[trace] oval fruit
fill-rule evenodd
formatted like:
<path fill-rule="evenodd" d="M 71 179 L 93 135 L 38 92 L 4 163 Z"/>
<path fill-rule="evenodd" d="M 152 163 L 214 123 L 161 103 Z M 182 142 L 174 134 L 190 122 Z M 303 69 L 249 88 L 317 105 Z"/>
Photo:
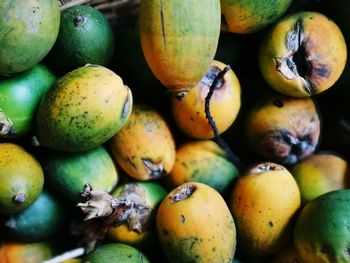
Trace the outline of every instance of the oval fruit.
<path fill-rule="evenodd" d="M 26 71 L 7 78 L 2 78 L 0 81 L 0 137 L 15 138 L 26 136 L 34 129 L 35 115 L 38 106 L 42 97 L 53 84 L 56 80 L 56 76 L 45 66 L 42 64 L 38 64 Z"/>
<path fill-rule="evenodd" d="M 53 64 L 58 70 L 66 72 L 87 64 L 87 63 L 107 66 L 111 59 L 114 51 L 114 37 L 113 32 L 108 20 L 102 12 L 92 6 L 84 5 L 76 5 L 63 10 L 61 13 L 61 17 L 60 28 L 57 39 L 48 57 L 48 62 Z"/>
<path fill-rule="evenodd" d="M 57 80 L 53 87 L 45 94 L 39 106 L 36 121 L 36 138 L 40 145 L 50 148 L 58 150 L 75 152 L 88 150 L 102 144 L 108 140 L 125 125 L 131 113 L 132 105 L 132 93 L 119 76 L 107 68 L 102 66 L 89 64 L 83 67 L 73 70 Z"/>
<path fill-rule="evenodd" d="M 269 0 L 221 0 L 222 24 L 222 29 L 229 32 L 245 34 L 250 33 L 254 33 L 261 30 L 274 22 L 278 19 L 285 13 L 292 2 L 292 0 L 278 0 L 280 1 Z"/>
<path fill-rule="evenodd" d="M 32 204 L 38 197 L 42 191 L 44 182 L 44 174 L 41 166 L 37 159 L 26 150 L 17 144 L 11 143 L 0 143 L 0 168 L 1 166 L 0 175 L 0 213 L 11 214 L 20 212 Z"/>
<path fill-rule="evenodd" d="M 238 240 L 237 242 L 244 253 L 251 258 L 261 259 L 274 253 L 289 241 L 292 236 L 292 227 L 293 219 L 300 207 L 300 195 L 297 183 L 287 169 L 280 165 L 268 162 L 266 163 L 260 163 L 248 169 L 241 178 L 234 185 L 229 206 L 233 215 L 236 224 Z"/>
<path fill-rule="evenodd" d="M 164 179 L 171 189 L 172 189 L 188 182 L 198 182 L 206 184 L 212 187 L 220 193 L 224 193 L 228 187 L 238 176 L 238 170 L 234 164 L 229 160 L 226 153 L 216 142 L 209 140 L 201 140 L 197 141 L 189 141 L 183 144 L 177 149 L 176 154 L 175 162 L 169 174 Z"/>
<path fill-rule="evenodd" d="M 297 97 L 306 97 L 323 92 L 331 87 L 338 79 L 344 70 L 347 58 L 347 48 L 344 37 L 338 26 L 331 20 L 323 14 L 316 12 L 299 12 L 292 15 L 285 17 L 272 27 L 261 42 L 259 54 L 259 61 L 260 69 L 264 78 L 272 88 L 284 94 Z"/>
<path fill-rule="evenodd" d="M 7 242 L 0 244 L 0 263 L 37 263 L 46 260 L 50 259 L 54 253 L 52 247 L 47 242 L 25 243 Z"/>
<path fill-rule="evenodd" d="M 88 254 L 86 258 L 88 262 L 93 263 L 118 262 L 129 263 L 150 263 L 147 257 L 139 250 L 131 246 L 125 244 L 117 243 L 107 243 L 109 244 L 104 244 L 96 248 L 90 253 Z"/>
<path fill-rule="evenodd" d="M 172 97 L 172 113 L 176 123 L 180 128 L 183 131 L 192 138 L 204 139 L 213 138 L 214 136 L 213 130 L 208 121 L 205 110 L 206 98 L 209 92 L 211 86 L 215 78 L 226 66 L 224 63 L 215 60 L 210 65 L 206 73 L 198 84 L 193 88 L 182 98 L 180 98 L 174 94 Z M 232 125 L 236 118 L 240 109 L 241 103 L 241 90 L 239 80 L 231 68 L 217 84 L 210 99 L 210 113 L 220 134 L 224 132 Z"/>
<path fill-rule="evenodd" d="M 192 0 L 160 1 L 150 0 L 148 1 L 141 1 L 139 18 L 140 28 L 140 36 L 143 53 L 149 66 L 153 73 L 165 87 L 177 92 L 186 91 L 195 86 L 205 74 L 214 57 L 216 51 L 220 30 L 220 0 Z"/>
<path fill-rule="evenodd" d="M 157 231 L 160 244 L 165 256 L 169 262 L 180 262 L 184 263 L 191 262 L 221 262 L 232 262 L 235 253 L 236 243 L 236 232 L 235 223 L 229 210 L 222 196 L 215 190 L 209 186 L 198 182 L 190 182 L 182 185 L 172 190 L 163 200 L 159 206 L 156 219 Z"/>
<path fill-rule="evenodd" d="M 176 151 L 174 138 L 168 125 L 164 118 L 154 109 L 146 105 L 134 105 L 132 112 L 128 122 L 109 142 L 109 147 L 114 158 L 125 172 L 130 176 L 138 180 L 143 180 L 158 179 L 162 177 L 170 171 L 174 163 Z"/>
<path fill-rule="evenodd" d="M 0 43 L 0 75 L 8 75 L 21 72 L 29 69 L 41 61 L 48 53 L 56 41 L 59 29 L 60 21 L 60 12 L 58 0 L 4 0 L 0 2 L 0 30 L 1 34 Z"/>
<path fill-rule="evenodd" d="M 294 241 L 297 251 L 303 262 L 314 263 L 318 263 L 323 262 L 327 263 L 332 262 L 350 262 L 349 252 L 350 220 L 350 210 L 348 209 L 350 204 L 350 189 L 337 190 L 326 193 L 312 200 L 304 206 L 297 219 L 294 232 Z"/>
<path fill-rule="evenodd" d="M 118 172 L 112 158 L 107 150 L 102 145 L 87 151 L 74 153 L 50 150 L 45 152 L 39 157 L 47 180 L 52 186 L 54 188 L 65 197 L 75 202 L 79 202 L 83 201 L 81 194 L 86 184 L 90 185 L 94 188 L 104 191 L 109 192 L 114 188 L 118 181 Z"/>

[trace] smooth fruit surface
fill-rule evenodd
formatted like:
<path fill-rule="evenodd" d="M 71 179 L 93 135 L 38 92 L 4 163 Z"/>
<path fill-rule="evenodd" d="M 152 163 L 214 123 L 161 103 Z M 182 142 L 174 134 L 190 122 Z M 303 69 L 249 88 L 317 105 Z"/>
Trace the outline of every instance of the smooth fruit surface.
<path fill-rule="evenodd" d="M 214 60 L 210 65 L 206 73 L 198 84 L 193 88 L 182 98 L 180 98 L 174 94 L 172 97 L 172 101 L 171 110 L 176 123 L 187 135 L 193 138 L 204 139 L 213 138 L 214 134 L 211 126 L 208 121 L 205 110 L 206 98 L 216 75 L 225 68 L 225 64 L 219 61 Z M 236 75 L 231 68 L 217 84 L 210 99 L 210 113 L 215 122 L 219 134 L 225 132 L 234 122 L 239 112 L 241 105 L 241 90 L 240 83 Z"/>
<path fill-rule="evenodd" d="M 65 69 L 67 71 L 72 70 L 78 67 L 86 65 L 87 63 L 105 66 L 110 62 L 114 51 L 114 38 L 112 29 L 107 18 L 102 12 L 88 5 L 80 5 L 76 6 L 73 6 L 62 11 L 61 16 L 60 28 L 57 39 L 52 49 L 49 54 L 49 62 L 54 64 L 57 69 L 61 70 Z"/>
<path fill-rule="evenodd" d="M 270 0 L 221 0 L 222 18 L 222 26 L 223 30 L 235 33 L 254 33 L 266 27 L 274 22 L 282 16 L 286 12 L 292 1 L 293 0 L 282 0 L 278 1 Z"/>
<path fill-rule="evenodd" d="M 149 66 L 153 73 L 165 87 L 175 91 L 185 91 L 190 89 L 196 85 L 205 74 L 214 57 L 217 46 L 220 29 L 220 0 L 190 0 L 162 1 L 151 0 L 147 1 L 141 1 L 139 18 L 140 28 L 140 36 L 143 53 Z"/>
<path fill-rule="evenodd" d="M 300 195 L 297 183 L 286 168 L 277 164 L 268 162 L 254 165 L 241 177 L 233 187 L 230 204 L 229 206 L 233 215 L 236 224 L 238 240 L 239 245 L 247 256 L 260 259 L 274 253 L 289 241 L 292 236 L 292 221 L 300 206 Z"/>
<path fill-rule="evenodd" d="M 32 204 L 38 197 L 42 191 L 44 182 L 44 174 L 41 166 L 37 159 L 26 150 L 17 144 L 11 143 L 0 143 L 0 182 L 1 180 L 0 188 L 0 213 L 11 214 L 20 212 Z"/>
<path fill-rule="evenodd" d="M 236 243 L 236 232 L 235 223 L 229 210 L 222 196 L 215 190 L 209 186 L 196 182 L 190 182 L 177 187 L 168 194 L 161 203 L 158 209 L 156 221 L 159 241 L 163 251 L 169 262 L 213 262 L 228 263 L 232 261 L 235 253 Z"/>
<path fill-rule="evenodd" d="M 42 97 L 53 84 L 56 80 L 56 76 L 45 66 L 42 64 L 37 64 L 28 70 L 10 77 L 0 79 L 0 136 L 10 138 L 14 138 L 23 137 L 33 131 L 36 111 Z"/>
<path fill-rule="evenodd" d="M 322 92 L 330 88 L 338 79 L 344 70 L 347 58 L 347 48 L 344 37 L 338 26 L 330 19 L 321 13 L 315 12 L 298 12 L 298 13 L 285 17 L 272 27 L 261 42 L 259 54 L 259 63 L 262 74 L 270 86 L 274 89 L 284 94 L 297 97 L 308 97 Z"/>
<path fill-rule="evenodd" d="M 316 263 L 325 263 L 350 262 L 350 258 L 348 253 L 350 230 L 349 231 L 350 212 L 348 208 L 350 203 L 350 189 L 338 190 L 329 192 L 318 197 L 309 202 L 302 210 L 299 215 L 295 226 L 294 235 L 294 240 L 295 246 L 303 262 Z"/>
<path fill-rule="evenodd" d="M 88 150 L 100 145 L 108 140 L 125 125 L 131 113 L 132 105 L 132 94 L 129 88 L 123 84 L 123 80 L 116 74 L 107 68 L 102 66 L 89 64 L 70 72 L 58 79 L 54 85 L 44 96 L 39 106 L 36 118 L 36 136 L 40 145 L 53 149 L 74 152 Z"/>
<path fill-rule="evenodd" d="M 58 34 L 60 22 L 60 11 L 58 1 L 54 0 L 5 0 L 0 2 L 0 30 L 1 34 L 0 41 L 0 75 L 9 75 L 27 70 L 42 60 L 47 54 L 54 44 Z"/>

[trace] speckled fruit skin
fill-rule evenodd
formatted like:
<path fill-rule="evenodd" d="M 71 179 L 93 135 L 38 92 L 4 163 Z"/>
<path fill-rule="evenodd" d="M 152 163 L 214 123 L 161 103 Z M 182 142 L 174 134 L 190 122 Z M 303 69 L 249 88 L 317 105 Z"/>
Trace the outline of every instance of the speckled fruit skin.
<path fill-rule="evenodd" d="M 165 119 L 152 107 L 145 105 L 134 105 L 130 118 L 126 125 L 118 133 L 113 136 L 108 145 L 113 157 L 127 174 L 137 180 L 146 180 L 159 179 L 168 173 L 174 164 L 176 151 L 174 138 L 172 132 Z"/>
<path fill-rule="evenodd" d="M 36 158 L 19 145 L 12 143 L 0 143 L 0 182 L 1 180 L 0 189 L 0 213 L 11 214 L 22 211 L 33 203 L 38 197 L 43 189 L 44 179 L 44 173 L 40 164 Z M 20 201 L 15 201 L 15 196 L 19 194 L 24 194 L 24 199 Z"/>
<path fill-rule="evenodd" d="M 213 130 L 206 117 L 205 108 L 205 100 L 208 94 L 211 85 L 216 75 L 225 68 L 226 65 L 220 61 L 214 60 L 210 65 L 206 73 L 198 84 L 193 88 L 181 99 L 174 95 L 172 96 L 171 109 L 173 117 L 176 123 L 185 134 L 192 138 L 203 139 L 213 138 L 214 136 Z M 231 68 L 224 76 L 221 82 L 216 87 L 210 100 L 210 113 L 220 134 L 226 131 L 234 122 L 239 112 L 241 105 L 241 90 L 240 83 L 236 75 Z"/>
<path fill-rule="evenodd" d="M 179 262 L 187 263 L 192 262 L 231 263 L 235 254 L 236 242 L 236 232 L 235 223 L 229 210 L 222 196 L 215 190 L 209 186 L 198 182 L 190 182 L 182 185 L 172 190 L 159 206 L 156 219 L 157 231 L 161 247 L 168 261 L 172 263 Z"/>
<path fill-rule="evenodd" d="M 330 88 L 337 81 L 344 70 L 347 58 L 347 46 L 343 35 L 338 26 L 330 19 L 321 13 L 315 12 L 299 12 L 285 17 L 275 24 L 264 37 L 260 44 L 259 57 L 259 62 L 261 73 L 270 86 L 277 91 L 287 95 L 298 97 L 308 97 L 322 92 Z"/>
<path fill-rule="evenodd" d="M 147 1 L 141 1 L 139 21 L 140 25 L 140 36 L 142 49 L 147 62 L 153 73 L 164 86 L 175 92 L 186 91 L 190 89 L 196 85 L 204 75 L 213 59 L 216 51 L 220 30 L 220 0 L 190 0 L 162 1 L 151 0 Z"/>
<path fill-rule="evenodd" d="M 0 75 L 9 75 L 25 71 L 41 61 L 47 54 L 54 44 L 58 34 L 60 22 L 60 15 L 59 2 L 55 0 L 4 0 L 0 2 L 0 30 L 1 34 L 0 41 Z"/>
<path fill-rule="evenodd" d="M 107 141 L 125 125 L 131 113 L 132 107 L 132 94 L 130 89 L 125 85 L 120 77 L 112 71 L 105 67 L 97 65 L 88 64 L 70 72 L 58 79 L 54 85 L 44 96 L 39 106 L 36 118 L 36 138 L 41 146 L 58 150 L 74 152 L 89 150 Z"/>
<path fill-rule="evenodd" d="M 221 0 L 222 18 L 222 26 L 223 30 L 230 32 L 243 34 L 254 33 L 261 30 L 274 22 L 282 16 L 286 12 L 292 1 L 293 0 L 278 0 L 280 1 L 272 0 Z"/>
<path fill-rule="evenodd" d="M 274 253 L 289 241 L 292 236 L 292 227 L 293 219 L 300 207 L 300 195 L 297 183 L 287 169 L 280 165 L 268 162 L 256 164 L 249 168 L 233 187 L 230 204 L 229 206 L 233 215 L 237 229 L 238 243 L 246 255 L 253 258 L 261 259 Z"/>

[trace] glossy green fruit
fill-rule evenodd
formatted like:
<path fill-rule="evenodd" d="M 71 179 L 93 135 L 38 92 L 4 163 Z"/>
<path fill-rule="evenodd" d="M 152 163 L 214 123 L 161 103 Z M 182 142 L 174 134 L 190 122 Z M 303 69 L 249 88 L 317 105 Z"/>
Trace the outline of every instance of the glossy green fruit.
<path fill-rule="evenodd" d="M 42 64 L 38 64 L 26 71 L 7 78 L 0 79 L 0 136 L 8 138 L 18 138 L 29 134 L 34 129 L 35 114 L 41 99 L 46 92 L 54 83 L 56 79 L 55 75 L 45 66 Z"/>
<path fill-rule="evenodd" d="M 32 67 L 43 59 L 48 53 L 54 44 L 58 34 L 60 22 L 60 15 L 59 2 L 55 0 L 1 0 L 0 5 L 0 75 L 8 75 L 24 71 Z"/>
<path fill-rule="evenodd" d="M 91 150 L 77 153 L 71 153 L 51 150 L 44 153 L 40 158 L 47 180 L 55 189 L 65 197 L 75 202 L 80 202 L 83 200 L 80 194 L 86 184 L 90 184 L 93 188 L 104 191 L 109 192 L 114 188 L 118 180 L 118 174 L 117 169 L 111 157 L 107 151 L 102 145 Z"/>

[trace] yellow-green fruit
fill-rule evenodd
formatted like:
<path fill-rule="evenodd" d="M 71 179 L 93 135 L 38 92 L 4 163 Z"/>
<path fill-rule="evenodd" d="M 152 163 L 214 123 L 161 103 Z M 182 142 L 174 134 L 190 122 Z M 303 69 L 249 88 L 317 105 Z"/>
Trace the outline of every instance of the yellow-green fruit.
<path fill-rule="evenodd" d="M 141 180 L 159 179 L 170 171 L 175 161 L 175 142 L 169 126 L 163 117 L 153 108 L 145 105 L 134 105 L 130 118 L 126 125 L 110 140 L 109 145 L 112 155 L 125 172 L 130 176 L 136 179 Z"/>
<path fill-rule="evenodd" d="M 349 175 L 348 165 L 346 160 L 334 154 L 328 153 L 320 153 L 309 156 L 310 157 L 291 167 L 290 171 L 293 175 L 299 187 L 301 196 L 302 203 L 305 204 L 318 196 L 330 191 L 347 188 L 347 178 Z"/>
<path fill-rule="evenodd" d="M 222 196 L 215 190 L 209 186 L 198 182 L 190 182 L 182 185 L 172 190 L 163 200 L 159 206 L 156 219 L 157 231 L 161 247 L 165 255 L 169 262 L 179 262 L 186 263 L 190 262 L 231 263 L 235 254 L 236 242 L 236 232 L 235 223 L 229 210 Z"/>
<path fill-rule="evenodd" d="M 0 3 L 0 75 L 9 75 L 25 71 L 29 69 L 41 61 L 47 54 L 55 43 L 58 34 L 60 22 L 60 15 L 59 2 L 56 0 L 2 0 Z"/>
<path fill-rule="evenodd" d="M 176 123 L 186 134 L 193 138 L 206 139 L 215 137 L 212 128 L 208 121 L 205 110 L 206 98 L 213 82 L 218 73 L 225 69 L 226 64 L 215 60 L 210 65 L 206 73 L 198 84 L 188 92 L 184 97 L 180 97 L 175 94 L 172 97 L 172 113 Z M 232 69 L 230 69 L 225 74 L 217 83 L 210 99 L 209 109 L 216 126 L 219 134 L 225 132 L 233 123 L 237 116 L 241 106 L 241 90 L 240 83 L 236 75 Z"/>
<path fill-rule="evenodd" d="M 306 97 L 323 92 L 331 87 L 338 79 L 344 70 L 347 58 L 347 49 L 344 37 L 338 26 L 331 20 L 323 14 L 316 12 L 299 12 L 284 18 L 274 25 L 266 35 L 260 45 L 259 58 L 259 63 L 262 74 L 265 79 L 272 88 L 284 94 L 297 97 Z"/>
<path fill-rule="evenodd" d="M 116 74 L 107 68 L 102 66 L 89 64 L 72 71 L 68 73 L 56 81 L 56 83 L 44 96 L 39 107 L 37 115 L 36 138 L 40 145 L 50 148 L 58 150 L 75 152 L 89 150 L 102 144 L 108 140 L 125 125 L 131 113 L 132 105 L 132 95 L 131 91 L 127 86 L 123 84 L 123 80 Z"/>
<path fill-rule="evenodd" d="M 139 18 L 140 28 L 140 36 L 143 53 L 149 66 L 153 73 L 165 87 L 177 92 L 189 90 L 197 84 L 205 74 L 214 57 L 217 47 L 220 30 L 220 0 L 181 0 L 171 1 L 146 0 L 141 1 Z"/>
<path fill-rule="evenodd" d="M 0 213 L 10 214 L 22 211 L 33 203 L 39 196 L 42 191 L 44 182 L 44 174 L 41 166 L 35 157 L 19 145 L 12 143 L 0 143 L 0 189 Z"/>
<path fill-rule="evenodd" d="M 292 236 L 292 225 L 293 219 L 300 207 L 300 195 L 297 183 L 287 169 L 280 165 L 268 162 L 269 163 L 260 163 L 247 170 L 245 174 L 238 180 L 234 186 L 232 193 L 230 206 L 237 228 L 238 243 L 244 253 L 253 258 L 262 258 L 274 253 L 289 241 Z"/>
<path fill-rule="evenodd" d="M 286 12 L 292 1 L 293 0 L 281 0 L 277 1 L 273 0 L 221 0 L 222 24 L 222 29 L 229 32 L 246 34 L 247 33 L 253 33 L 259 31 L 274 22 L 278 19 Z"/>
<path fill-rule="evenodd" d="M 226 153 L 216 142 L 209 140 L 200 140 L 198 141 L 190 141 L 185 143 L 178 148 L 176 154 L 175 163 L 169 174 L 165 178 L 166 182 L 172 189 L 187 182 L 199 182 L 204 183 L 212 187 L 222 194 L 227 188 L 238 176 L 238 171 L 236 167 L 228 158 Z"/>

